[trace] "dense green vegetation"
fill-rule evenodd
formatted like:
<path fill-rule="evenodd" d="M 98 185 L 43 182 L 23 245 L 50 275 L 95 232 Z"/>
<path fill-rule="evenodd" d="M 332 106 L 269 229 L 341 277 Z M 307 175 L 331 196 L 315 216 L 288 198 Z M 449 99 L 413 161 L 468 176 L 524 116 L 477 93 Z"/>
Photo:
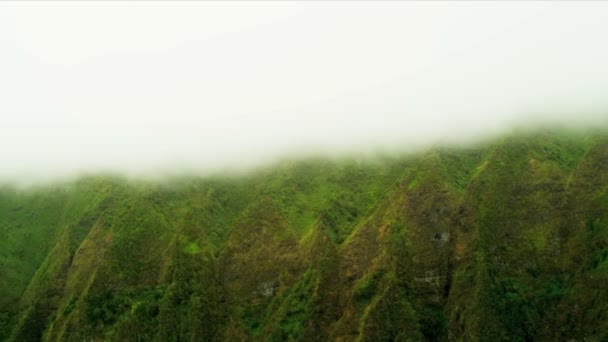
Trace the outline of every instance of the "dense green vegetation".
<path fill-rule="evenodd" d="M 476 147 L 440 148 L 402 157 L 332 161 L 318 159 L 285 162 L 239 177 L 180 178 L 165 182 L 135 182 L 109 176 L 87 177 L 71 183 L 41 186 L 28 189 L 0 187 L 0 341 L 79 341 L 88 340 L 135 341 L 289 340 L 438 341 L 565 340 L 608 341 L 608 135 L 602 133 L 536 132 L 505 137 Z"/>

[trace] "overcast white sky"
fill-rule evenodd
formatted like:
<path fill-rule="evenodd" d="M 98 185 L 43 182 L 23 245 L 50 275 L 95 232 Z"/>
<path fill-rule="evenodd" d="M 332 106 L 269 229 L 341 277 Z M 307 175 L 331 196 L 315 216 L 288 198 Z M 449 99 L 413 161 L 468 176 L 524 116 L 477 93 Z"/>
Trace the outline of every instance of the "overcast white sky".
<path fill-rule="evenodd" d="M 455 141 L 499 133 L 515 124 L 538 122 L 594 123 L 608 120 L 608 2 L 308 2 L 68 2 L 0 2 L 0 180 L 63 176 L 85 171 L 110 169 L 134 174 L 184 168 L 207 170 L 266 161 L 304 151 L 337 152 L 366 152 L 384 148 L 404 150 L 442 140 Z"/>

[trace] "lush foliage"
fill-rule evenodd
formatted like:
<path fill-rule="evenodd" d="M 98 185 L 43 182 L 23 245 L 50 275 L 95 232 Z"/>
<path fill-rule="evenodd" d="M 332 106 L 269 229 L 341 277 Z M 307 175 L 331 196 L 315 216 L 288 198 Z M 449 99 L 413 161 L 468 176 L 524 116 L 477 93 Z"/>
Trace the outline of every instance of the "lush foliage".
<path fill-rule="evenodd" d="M 489 341 L 512 340 L 608 340 L 608 140 L 603 133 L 535 132 L 503 138 L 477 147 L 441 148 L 403 157 L 335 161 L 317 160 L 286 162 L 241 177 L 182 178 L 165 183 L 132 182 L 109 176 L 87 177 L 76 182 L 28 189 L 0 188 L 0 338 L 12 341 L 62 341 L 105 340 L 126 341 L 297 340 L 434 341 L 457 340 Z"/>

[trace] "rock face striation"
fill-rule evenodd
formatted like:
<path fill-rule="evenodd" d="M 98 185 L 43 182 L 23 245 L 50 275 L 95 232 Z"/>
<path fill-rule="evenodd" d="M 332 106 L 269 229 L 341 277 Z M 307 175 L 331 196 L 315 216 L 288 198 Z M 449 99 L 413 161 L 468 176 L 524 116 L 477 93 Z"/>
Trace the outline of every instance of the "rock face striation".
<path fill-rule="evenodd" d="M 71 183 L 27 189 L 0 188 L 0 341 L 77 341 L 88 340 L 139 341 L 279 341 L 290 340 L 313 341 L 397 341 L 608 340 L 608 139 L 606 133 L 539 132 L 510 136 L 475 147 L 439 148 L 408 156 L 359 160 L 285 162 L 241 177 L 182 178 L 165 183 L 135 182 L 104 176 L 84 178 Z"/>

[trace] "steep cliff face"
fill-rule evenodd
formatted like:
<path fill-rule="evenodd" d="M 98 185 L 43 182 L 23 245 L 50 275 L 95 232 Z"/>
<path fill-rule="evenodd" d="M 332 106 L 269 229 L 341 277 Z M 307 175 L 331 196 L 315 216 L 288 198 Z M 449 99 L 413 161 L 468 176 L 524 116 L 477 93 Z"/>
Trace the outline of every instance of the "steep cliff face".
<path fill-rule="evenodd" d="M 14 341 L 149 340 L 169 341 L 240 340 L 481 340 L 608 340 L 608 203 L 608 140 L 604 134 L 538 133 L 509 137 L 474 148 L 438 149 L 406 157 L 379 160 L 330 162 L 320 160 L 286 163 L 238 178 L 180 179 L 169 184 L 128 182 L 109 177 L 86 178 L 74 183 L 26 190 L 2 189 L 0 193 L 0 338 Z"/>

